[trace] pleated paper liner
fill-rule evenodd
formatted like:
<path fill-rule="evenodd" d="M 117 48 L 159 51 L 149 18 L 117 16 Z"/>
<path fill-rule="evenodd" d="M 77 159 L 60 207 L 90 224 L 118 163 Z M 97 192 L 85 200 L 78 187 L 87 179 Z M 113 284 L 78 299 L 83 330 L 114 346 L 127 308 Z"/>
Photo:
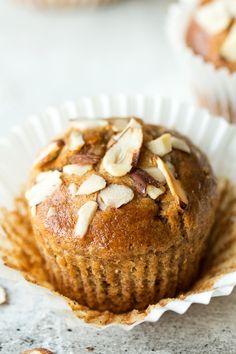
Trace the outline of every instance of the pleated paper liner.
<path fill-rule="evenodd" d="M 145 97 L 140 95 L 131 97 L 121 96 L 110 97 L 106 96 L 101 96 L 93 98 L 82 98 L 76 103 L 68 103 L 60 108 L 50 108 L 40 116 L 33 116 L 20 127 L 15 127 L 10 137 L 0 142 L 0 190 L 2 210 L 0 219 L 1 229 L 0 248 L 3 260 L 6 266 L 0 266 L 0 276 L 13 278 L 24 283 L 22 273 L 29 282 L 25 283 L 26 288 L 30 284 L 33 292 L 41 293 L 46 308 L 55 310 L 62 318 L 70 321 L 72 325 L 77 325 L 80 319 L 88 323 L 104 328 L 109 325 L 119 325 L 124 328 L 129 329 L 144 321 L 157 321 L 165 311 L 172 310 L 178 313 L 184 313 L 192 303 L 208 303 L 213 296 L 228 295 L 236 284 L 236 200 L 234 191 L 236 176 L 236 127 L 230 126 L 224 119 L 213 118 L 206 112 L 174 101 L 152 97 Z M 53 292 L 41 258 L 33 242 L 31 226 L 28 220 L 26 206 L 24 198 L 18 197 L 14 205 L 14 200 L 20 193 L 23 184 L 26 180 L 33 160 L 38 150 L 52 138 L 64 130 L 70 117 L 86 118 L 118 116 L 128 116 L 132 115 L 142 117 L 146 121 L 174 128 L 187 135 L 207 153 L 218 177 L 228 177 L 228 181 L 220 183 L 221 196 L 215 224 L 211 234 L 211 239 L 204 267 L 198 280 L 187 294 L 180 294 L 176 299 L 164 299 L 142 311 L 135 310 L 124 314 L 117 315 L 107 311 L 103 312 L 95 311 L 72 301 Z"/>
<path fill-rule="evenodd" d="M 197 100 L 200 105 L 209 109 L 214 114 L 224 116 L 230 123 L 236 123 L 236 73 L 230 73 L 227 68 L 215 68 L 211 62 L 206 62 L 203 57 L 194 53 L 186 44 L 186 33 L 189 24 L 197 5 L 199 4 L 199 0 L 179 0 L 177 3 L 170 5 L 167 20 L 167 31 L 172 45 L 175 50 L 183 70 L 183 77 L 187 79 Z"/>

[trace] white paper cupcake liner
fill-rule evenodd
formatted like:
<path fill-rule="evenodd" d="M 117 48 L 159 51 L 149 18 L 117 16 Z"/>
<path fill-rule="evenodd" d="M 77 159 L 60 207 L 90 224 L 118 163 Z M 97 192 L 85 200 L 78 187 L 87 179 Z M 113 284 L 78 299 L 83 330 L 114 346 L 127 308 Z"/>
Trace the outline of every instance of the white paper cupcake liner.
<path fill-rule="evenodd" d="M 171 5 L 169 8 L 167 20 L 167 30 L 170 40 L 178 55 L 180 61 L 183 68 L 183 72 L 189 82 L 192 89 L 199 103 L 203 106 L 207 107 L 212 113 L 224 116 L 228 121 L 236 123 L 236 73 L 231 74 L 227 68 L 215 68 L 211 62 L 205 62 L 202 56 L 194 54 L 191 48 L 188 47 L 186 43 L 186 32 L 193 14 L 199 1 L 197 0 L 179 0 L 178 3 Z"/>
<path fill-rule="evenodd" d="M 19 2 L 30 5 L 45 8 L 69 7 L 79 6 L 80 7 L 91 7 L 113 3 L 118 1 L 120 0 L 18 0 Z"/>
<path fill-rule="evenodd" d="M 163 125 L 169 128 L 173 128 L 186 135 L 208 155 L 217 176 L 228 177 L 235 186 L 236 184 L 236 126 L 231 126 L 224 120 L 220 118 L 213 118 L 204 110 L 175 101 L 156 97 L 145 97 L 141 95 L 129 97 L 121 95 L 113 97 L 101 96 L 92 98 L 82 97 L 76 102 L 68 102 L 59 108 L 49 108 L 40 116 L 31 116 L 24 124 L 13 128 L 9 137 L 0 141 L 0 185 L 1 205 L 9 209 L 13 207 L 13 200 L 19 193 L 23 184 L 27 179 L 31 165 L 39 150 L 51 139 L 65 129 L 70 118 L 105 118 L 113 116 L 136 116 L 141 117 L 147 122 Z M 75 313 L 80 318 L 102 328 L 110 326 L 118 326 L 128 330 L 143 322 L 156 322 L 168 309 L 180 314 L 185 313 L 192 303 L 208 304 L 212 297 L 229 295 L 236 284 L 236 264 L 235 269 L 228 267 L 226 273 L 220 277 L 213 277 L 213 283 L 200 291 L 195 290 L 175 299 L 170 299 L 151 306 L 144 311 L 132 311 L 128 314 L 114 315 L 114 319 L 104 314 L 106 319 L 102 321 L 102 314 L 93 314 L 96 312 L 80 307 Z M 0 264 L 0 276 L 23 284 L 29 292 L 40 294 L 46 308 L 54 311 L 65 320 L 69 321 L 71 326 L 76 326 L 81 323 L 72 311 L 66 300 L 45 288 L 27 282 L 20 273 Z M 86 314 L 90 311 L 89 318 Z"/>

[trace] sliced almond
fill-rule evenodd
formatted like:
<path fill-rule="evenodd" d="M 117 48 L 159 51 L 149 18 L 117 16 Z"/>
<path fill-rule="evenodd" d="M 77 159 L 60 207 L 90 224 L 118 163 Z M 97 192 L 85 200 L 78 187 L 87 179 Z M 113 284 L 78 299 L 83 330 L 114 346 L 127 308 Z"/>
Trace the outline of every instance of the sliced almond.
<path fill-rule="evenodd" d="M 157 157 L 157 162 L 158 166 L 162 172 L 165 177 L 166 181 L 171 193 L 177 202 L 179 206 L 183 209 L 187 206 L 188 202 L 188 200 L 186 194 L 181 185 L 180 181 L 176 180 L 174 176 L 171 171 L 167 165 L 161 158 Z"/>
<path fill-rule="evenodd" d="M 222 45 L 220 49 L 220 52 L 221 56 L 230 62 L 236 62 L 236 24 L 234 24 L 230 30 L 230 31 Z"/>
<path fill-rule="evenodd" d="M 156 139 L 149 142 L 146 145 L 149 150 L 155 154 L 161 157 L 164 156 L 172 151 L 171 139 L 171 135 L 169 133 L 165 133 Z"/>
<path fill-rule="evenodd" d="M 94 193 L 106 187 L 106 182 L 104 178 L 98 175 L 94 174 L 93 174 L 86 180 L 82 183 L 78 190 L 77 195 L 89 195 Z"/>
<path fill-rule="evenodd" d="M 227 29 L 230 23 L 232 18 L 225 5 L 223 1 L 214 1 L 207 4 L 199 7 L 196 13 L 195 18 L 199 25 L 207 32 L 211 35 L 216 35 Z"/>
<path fill-rule="evenodd" d="M 155 200 L 161 195 L 165 192 L 165 188 L 164 187 L 160 187 L 160 188 L 150 185 L 148 185 L 146 189 L 147 194 L 150 198 Z"/>
<path fill-rule="evenodd" d="M 124 131 L 120 133 L 119 138 L 106 153 L 103 159 L 103 166 L 106 171 L 111 175 L 117 177 L 123 176 L 127 174 L 137 163 L 139 155 L 143 140 L 143 135 L 142 126 L 138 122 L 133 119 L 124 130 Z"/>
<path fill-rule="evenodd" d="M 63 167 L 63 173 L 70 175 L 73 175 L 82 176 L 88 172 L 88 171 L 92 170 L 92 165 L 84 165 L 70 164 L 72 165 L 67 165 Z"/>
<path fill-rule="evenodd" d="M 39 204 L 52 194 L 53 194 L 56 189 L 60 186 L 62 182 L 60 176 L 61 178 L 61 173 L 58 171 L 51 171 L 50 175 L 48 172 L 47 176 L 38 183 L 35 184 L 32 188 L 27 191 L 25 195 L 27 200 L 28 200 L 30 206 L 33 207 Z"/>
<path fill-rule="evenodd" d="M 109 124 L 108 121 L 100 119 L 89 119 L 83 120 L 75 119 L 70 121 L 70 126 L 74 128 L 78 129 L 82 131 L 89 129 L 101 128 L 105 127 Z"/>
<path fill-rule="evenodd" d="M 128 187 L 123 185 L 113 184 L 112 184 L 98 193 L 98 203 L 101 210 L 105 210 L 108 208 L 119 208 L 123 205 L 127 204 L 128 203 L 134 198 L 134 194 L 132 190 Z"/>
<path fill-rule="evenodd" d="M 78 190 L 78 188 L 76 184 L 74 183 L 70 183 L 68 187 L 68 190 L 71 195 L 74 196 L 77 194 Z"/>
<path fill-rule="evenodd" d="M 156 180 L 161 183 L 164 183 L 165 182 L 165 178 L 161 171 L 158 167 L 151 167 L 147 168 L 141 168 L 145 171 Z"/>
<path fill-rule="evenodd" d="M 78 220 L 74 231 L 76 236 L 83 238 L 87 232 L 90 225 L 96 213 L 98 206 L 98 204 L 94 201 L 89 201 L 82 205 L 78 212 Z"/>
<path fill-rule="evenodd" d="M 118 119 L 114 119 L 110 122 L 112 123 L 112 127 L 113 131 L 118 133 L 124 130 L 128 123 L 128 120 L 125 118 L 116 118 Z"/>
<path fill-rule="evenodd" d="M 145 171 L 141 169 L 136 169 L 130 173 L 130 177 L 131 177 L 134 183 L 136 189 L 140 194 L 145 196 L 146 194 L 146 189 L 148 185 L 152 185 L 158 187 L 160 186 L 160 183 Z"/>
<path fill-rule="evenodd" d="M 23 354 L 54 354 L 54 353 L 46 349 L 42 348 L 36 348 L 34 349 L 29 349 L 22 352 L 20 353 Z"/>
<path fill-rule="evenodd" d="M 4 288 L 0 286 L 0 305 L 6 303 L 7 298 L 5 289 Z"/>
<path fill-rule="evenodd" d="M 57 215 L 56 209 L 54 207 L 50 207 L 48 210 L 47 214 L 47 218 L 50 218 L 56 215 Z"/>
<path fill-rule="evenodd" d="M 34 162 L 33 166 L 35 167 L 38 166 L 42 166 L 47 163 L 57 158 L 61 150 L 64 145 L 64 141 L 61 139 L 55 141 L 50 143 L 47 147 L 43 149 L 37 158 Z"/>
<path fill-rule="evenodd" d="M 88 165 L 94 165 L 98 163 L 100 160 L 101 158 L 102 157 L 94 154 L 76 154 L 72 156 L 71 156 L 69 160 L 71 164 Z"/>
<path fill-rule="evenodd" d="M 173 148 L 186 152 L 186 153 L 190 153 L 191 151 L 189 145 L 182 139 L 172 136 L 171 137 L 171 144 Z"/>
<path fill-rule="evenodd" d="M 82 148 L 82 147 L 85 143 L 84 138 L 83 140 L 83 135 L 78 131 L 75 130 L 71 132 L 68 143 L 68 147 L 70 151 L 76 151 Z"/>

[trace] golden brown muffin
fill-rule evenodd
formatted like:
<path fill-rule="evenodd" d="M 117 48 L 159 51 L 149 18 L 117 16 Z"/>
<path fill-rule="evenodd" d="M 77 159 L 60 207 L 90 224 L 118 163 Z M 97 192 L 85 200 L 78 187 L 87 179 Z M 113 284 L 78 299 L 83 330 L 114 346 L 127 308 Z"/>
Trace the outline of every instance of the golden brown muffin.
<path fill-rule="evenodd" d="M 197 277 L 207 245 L 209 233 L 213 223 L 217 199 L 217 184 L 211 168 L 205 155 L 186 138 L 177 133 L 158 126 L 145 124 L 138 118 L 117 119 L 103 120 L 74 120 L 65 135 L 54 141 L 42 152 L 35 163 L 26 195 L 30 209 L 32 224 L 37 245 L 43 257 L 53 284 L 60 293 L 93 309 L 110 311 L 120 313 L 135 309 L 143 309 L 165 297 L 172 297 L 188 289 Z"/>
<path fill-rule="evenodd" d="M 199 7 L 197 8 L 191 21 L 187 32 L 186 39 L 188 46 L 192 48 L 195 54 L 199 54 L 208 62 L 212 62 L 216 68 L 225 67 L 231 72 L 236 71 L 236 0 L 205 0 L 200 2 Z"/>

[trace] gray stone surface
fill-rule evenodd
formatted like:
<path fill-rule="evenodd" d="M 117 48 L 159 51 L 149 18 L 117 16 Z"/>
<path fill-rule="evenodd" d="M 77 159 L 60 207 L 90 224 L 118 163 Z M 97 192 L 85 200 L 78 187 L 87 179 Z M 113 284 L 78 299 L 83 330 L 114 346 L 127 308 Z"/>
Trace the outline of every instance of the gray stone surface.
<path fill-rule="evenodd" d="M 45 347 L 57 354 L 80 354 L 89 352 L 89 348 L 93 348 L 93 354 L 117 354 L 121 353 L 140 354 L 156 353 L 161 354 L 189 353 L 236 354 L 236 291 L 230 296 L 213 299 L 209 305 L 192 305 L 186 314 L 180 315 L 171 312 L 165 313 L 161 319 L 155 324 L 143 323 L 129 332 L 120 329 L 112 328 L 101 331 L 80 325 L 75 328 L 71 328 L 55 313 L 42 310 L 42 300 L 36 297 L 32 298 L 30 294 L 25 293 L 25 288 L 9 281 L 0 280 L 0 284 L 4 284 L 9 294 L 9 303 L 0 307 L 0 353 L 7 354 L 19 354 L 21 350 L 34 347 Z"/>

